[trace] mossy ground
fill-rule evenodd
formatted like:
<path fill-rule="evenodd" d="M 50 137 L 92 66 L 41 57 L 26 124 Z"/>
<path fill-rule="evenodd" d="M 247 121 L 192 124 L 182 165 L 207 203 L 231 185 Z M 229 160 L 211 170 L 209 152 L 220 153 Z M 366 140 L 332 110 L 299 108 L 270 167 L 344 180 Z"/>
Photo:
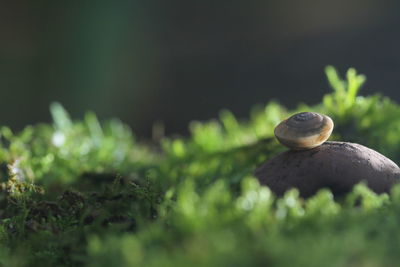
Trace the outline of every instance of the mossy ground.
<path fill-rule="evenodd" d="M 14 134 L 7 126 L 0 129 L 0 178 L 2 182 L 0 196 L 0 263 L 4 266 L 263 266 L 397 266 L 400 259 L 400 187 L 395 187 L 390 194 L 376 195 L 361 183 L 343 199 L 334 199 L 330 191 L 322 190 L 309 200 L 300 199 L 295 188 L 281 198 L 276 198 L 268 188 L 260 185 L 252 175 L 255 168 L 272 156 L 284 150 L 273 137 L 273 128 L 279 121 L 295 112 L 308 110 L 329 114 L 337 124 L 332 139 L 357 142 L 375 149 L 400 163 L 400 106 L 389 99 L 378 95 L 363 97 L 356 95 L 365 78 L 350 69 L 345 80 L 341 80 L 333 68 L 328 67 L 326 71 L 333 92 L 325 96 L 320 104 L 312 106 L 301 104 L 294 110 L 288 110 L 274 102 L 253 108 L 248 120 L 240 121 L 229 111 L 222 111 L 218 119 L 207 122 L 194 122 L 190 124 L 191 136 L 187 138 L 164 138 L 151 144 L 137 141 L 127 127 L 117 119 L 100 123 L 93 113 L 89 113 L 81 120 L 73 121 L 59 103 L 51 106 L 54 123 L 26 127 L 22 132 Z"/>

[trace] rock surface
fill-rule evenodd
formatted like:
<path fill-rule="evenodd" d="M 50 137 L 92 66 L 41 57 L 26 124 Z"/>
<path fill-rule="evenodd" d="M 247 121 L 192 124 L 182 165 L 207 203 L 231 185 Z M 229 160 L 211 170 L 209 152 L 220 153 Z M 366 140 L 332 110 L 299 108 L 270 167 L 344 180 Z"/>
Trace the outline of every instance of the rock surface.
<path fill-rule="evenodd" d="M 296 151 L 290 150 L 282 153 L 273 158 L 268 161 L 255 171 L 255 176 L 260 180 L 261 184 L 267 185 L 270 189 L 278 195 L 282 195 L 286 191 L 291 188 L 298 188 L 302 197 L 309 197 L 316 193 L 319 189 L 326 188 L 330 189 L 335 196 L 342 195 L 352 190 L 353 186 L 362 181 L 366 182 L 369 188 L 378 193 L 388 192 L 392 185 L 400 181 L 400 168 L 391 160 L 376 151 L 359 144 L 343 142 L 326 142 L 320 146 L 309 150 Z"/>

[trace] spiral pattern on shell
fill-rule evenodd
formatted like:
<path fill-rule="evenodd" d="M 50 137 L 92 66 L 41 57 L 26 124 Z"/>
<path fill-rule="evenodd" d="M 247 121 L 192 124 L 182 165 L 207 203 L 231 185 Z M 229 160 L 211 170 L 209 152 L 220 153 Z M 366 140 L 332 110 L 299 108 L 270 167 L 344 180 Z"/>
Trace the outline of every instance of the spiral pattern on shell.
<path fill-rule="evenodd" d="M 278 140 L 284 145 L 292 149 L 297 150 L 310 149 L 320 145 L 328 139 L 332 132 L 334 125 L 332 119 L 325 115 L 312 112 L 303 112 L 294 115 L 280 123 L 275 129 L 274 133 Z"/>

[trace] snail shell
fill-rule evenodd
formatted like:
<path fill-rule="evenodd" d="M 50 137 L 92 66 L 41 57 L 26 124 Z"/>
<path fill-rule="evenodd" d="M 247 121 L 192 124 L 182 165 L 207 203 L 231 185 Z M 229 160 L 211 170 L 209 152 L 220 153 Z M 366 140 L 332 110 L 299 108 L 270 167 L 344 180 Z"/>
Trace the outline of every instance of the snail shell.
<path fill-rule="evenodd" d="M 294 115 L 283 121 L 275 128 L 274 132 L 276 137 L 280 143 L 294 150 L 304 150 L 313 148 L 319 146 L 327 140 L 331 134 L 334 126 L 334 124 L 331 118 L 325 115 L 312 112 L 303 112 Z"/>

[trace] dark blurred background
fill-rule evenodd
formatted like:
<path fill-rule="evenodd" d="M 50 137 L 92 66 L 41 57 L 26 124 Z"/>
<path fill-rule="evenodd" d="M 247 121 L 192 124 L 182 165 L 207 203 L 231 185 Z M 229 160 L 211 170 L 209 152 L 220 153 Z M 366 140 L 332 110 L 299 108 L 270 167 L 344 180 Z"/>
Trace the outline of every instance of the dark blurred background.
<path fill-rule="evenodd" d="M 103 119 L 118 117 L 132 127 L 136 135 L 149 138 L 154 121 L 164 121 L 167 133 L 187 133 L 188 122 L 192 120 L 204 120 L 216 117 L 220 109 L 227 108 L 239 117 L 246 118 L 252 105 L 275 99 L 290 107 L 301 101 L 310 104 L 317 103 L 329 89 L 323 71 L 327 64 L 335 65 L 342 73 L 349 67 L 354 67 L 369 78 L 361 94 L 380 92 L 399 101 L 400 95 L 397 89 L 400 83 L 400 6 L 399 1 L 376 0 L 296 1 L 285 0 L 241 1 L 236 0 L 224 1 L 207 0 L 199 1 L 175 0 L 113 1 L 94 1 L 10 0 L 0 2 L 0 125 L 9 125 L 17 130 L 28 124 L 50 121 L 49 102 L 60 101 L 75 118 L 80 118 L 86 110 L 93 110 Z"/>

